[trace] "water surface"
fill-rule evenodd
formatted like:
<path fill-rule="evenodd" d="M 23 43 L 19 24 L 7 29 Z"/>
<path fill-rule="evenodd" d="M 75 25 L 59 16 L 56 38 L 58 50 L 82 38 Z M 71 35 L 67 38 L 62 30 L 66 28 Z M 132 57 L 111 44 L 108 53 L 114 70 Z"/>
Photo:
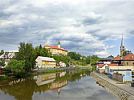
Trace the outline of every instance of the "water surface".
<path fill-rule="evenodd" d="M 103 87 L 99 86 L 93 78 L 89 76 L 87 72 L 86 73 L 82 71 L 71 71 L 67 72 L 58 73 L 48 74 L 44 74 L 35 76 L 31 79 L 28 79 L 24 81 L 16 83 L 11 82 L 10 85 L 2 86 L 0 88 L 0 100 L 118 100 L 116 97 L 106 91 Z M 11 84 L 12 83 L 14 84 Z"/>

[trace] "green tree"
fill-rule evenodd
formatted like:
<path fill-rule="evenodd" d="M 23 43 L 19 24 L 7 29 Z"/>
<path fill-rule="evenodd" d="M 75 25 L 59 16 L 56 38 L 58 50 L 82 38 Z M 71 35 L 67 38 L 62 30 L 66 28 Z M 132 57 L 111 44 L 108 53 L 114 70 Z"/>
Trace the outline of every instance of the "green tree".
<path fill-rule="evenodd" d="M 90 64 L 91 60 L 91 56 L 87 56 L 86 59 L 86 64 Z"/>
<path fill-rule="evenodd" d="M 14 75 L 17 77 L 22 77 L 23 76 L 25 72 L 24 67 L 25 69 L 25 61 L 19 60 L 21 61 L 16 60 L 12 59 L 14 60 L 11 60 L 8 64 L 6 68 L 6 70 L 11 71 L 13 74 Z"/>
<path fill-rule="evenodd" d="M 38 45 L 35 49 L 35 56 L 38 57 L 39 56 L 50 57 L 51 55 L 48 51 L 47 49 L 43 48 L 42 48 L 41 44 L 39 47 Z"/>
<path fill-rule="evenodd" d="M 97 61 L 101 60 L 100 59 L 97 55 L 92 55 L 90 61 L 91 59 L 91 65 L 96 65 Z"/>
<path fill-rule="evenodd" d="M 69 52 L 68 55 L 71 59 L 78 60 L 80 60 L 81 56 L 81 55 L 75 52 Z"/>
<path fill-rule="evenodd" d="M 3 66 L 5 66 L 5 62 L 4 59 L 1 59 L 0 61 L 0 65 Z"/>
<path fill-rule="evenodd" d="M 61 61 L 67 64 L 68 65 L 69 65 L 70 59 L 68 56 L 60 55 L 55 55 L 53 56 L 52 56 L 57 62 L 58 63 Z"/>
<path fill-rule="evenodd" d="M 4 52 L 4 50 L 1 50 L 0 53 L 1 56 Z"/>
<path fill-rule="evenodd" d="M 34 69 L 35 61 L 35 52 L 33 47 L 32 44 L 28 43 L 20 43 L 19 51 L 16 56 L 16 59 L 19 60 L 24 60 L 25 62 L 25 68 L 24 69 L 29 72 L 29 70 L 30 72 L 33 67 Z"/>

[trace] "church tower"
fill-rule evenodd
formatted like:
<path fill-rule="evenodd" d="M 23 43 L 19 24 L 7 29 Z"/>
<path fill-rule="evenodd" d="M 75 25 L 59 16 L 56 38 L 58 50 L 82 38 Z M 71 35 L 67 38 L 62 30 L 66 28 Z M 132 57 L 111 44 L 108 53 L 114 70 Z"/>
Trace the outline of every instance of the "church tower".
<path fill-rule="evenodd" d="M 58 44 L 58 48 L 61 48 L 61 44 L 59 40 Z"/>
<path fill-rule="evenodd" d="M 122 36 L 120 48 L 120 56 L 123 57 L 125 53 L 125 46 L 123 44 L 123 33 Z"/>

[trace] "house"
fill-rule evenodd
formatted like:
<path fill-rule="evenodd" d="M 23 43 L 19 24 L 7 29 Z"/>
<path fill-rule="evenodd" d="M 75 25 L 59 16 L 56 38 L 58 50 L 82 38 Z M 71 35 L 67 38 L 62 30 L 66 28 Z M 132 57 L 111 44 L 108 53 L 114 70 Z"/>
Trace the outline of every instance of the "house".
<path fill-rule="evenodd" d="M 0 54 L 0 59 L 11 59 L 15 57 L 15 53 L 17 52 L 4 52 L 1 56 Z"/>
<path fill-rule="evenodd" d="M 68 53 L 68 51 L 63 48 L 61 48 L 60 41 L 57 46 L 53 46 L 45 45 L 44 48 L 48 50 L 52 55 L 65 55 L 65 57 Z"/>
<path fill-rule="evenodd" d="M 105 73 L 105 64 L 97 64 L 97 71 L 100 73 Z"/>
<path fill-rule="evenodd" d="M 0 59 L 5 61 L 5 66 L 8 64 L 11 59 L 15 58 L 15 56 L 16 52 L 4 52 L 1 56 L 0 54 Z"/>
<path fill-rule="evenodd" d="M 109 55 L 109 57 L 101 59 L 97 64 L 96 67 L 97 67 L 97 71 L 100 73 L 105 73 L 105 70 L 108 65 L 112 63 L 111 62 L 113 58 L 112 59 Z"/>
<path fill-rule="evenodd" d="M 107 57 L 111 59 L 104 59 L 100 60 L 97 64 L 97 68 L 98 72 L 102 73 L 106 73 L 107 74 L 112 78 L 112 77 L 117 80 L 124 82 L 128 81 L 132 81 L 132 72 L 134 72 L 134 55 L 131 51 L 127 50 L 126 49 L 124 45 L 123 44 L 123 37 L 122 37 L 120 49 L 120 55 L 119 55 L 115 57 L 111 57 L 113 56 Z"/>
<path fill-rule="evenodd" d="M 60 61 L 59 63 L 60 67 L 66 67 L 66 64 L 64 62 Z"/>
<path fill-rule="evenodd" d="M 36 59 L 36 66 L 39 68 L 55 68 L 56 67 L 56 63 L 55 59 L 47 57 L 38 56 Z"/>
<path fill-rule="evenodd" d="M 112 78 L 122 82 L 127 82 L 132 81 L 132 73 L 131 69 L 119 69 L 117 70 L 113 70 L 113 73 Z"/>

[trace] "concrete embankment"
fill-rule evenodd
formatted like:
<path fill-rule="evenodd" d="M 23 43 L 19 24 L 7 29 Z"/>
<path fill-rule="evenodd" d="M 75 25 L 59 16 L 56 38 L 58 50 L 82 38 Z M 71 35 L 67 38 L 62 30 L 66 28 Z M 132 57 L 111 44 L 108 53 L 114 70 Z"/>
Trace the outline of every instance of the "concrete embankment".
<path fill-rule="evenodd" d="M 91 75 L 96 81 L 96 82 L 102 86 L 108 91 L 119 98 L 121 100 L 134 100 L 134 95 L 131 93 L 127 91 L 120 87 L 119 87 L 108 80 L 106 78 L 95 72 L 92 72 Z"/>

